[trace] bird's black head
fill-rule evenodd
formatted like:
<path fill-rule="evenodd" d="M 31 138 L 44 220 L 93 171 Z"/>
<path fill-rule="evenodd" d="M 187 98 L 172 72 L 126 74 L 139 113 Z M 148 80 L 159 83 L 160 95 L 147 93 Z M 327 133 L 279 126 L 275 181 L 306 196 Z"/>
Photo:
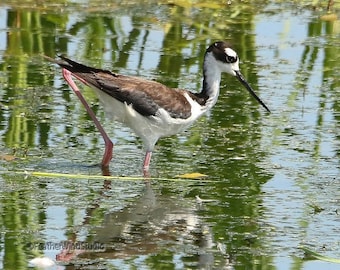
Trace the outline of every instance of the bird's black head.
<path fill-rule="evenodd" d="M 263 101 L 259 98 L 249 84 L 245 79 L 241 73 L 239 67 L 239 59 L 237 54 L 231 47 L 229 43 L 222 41 L 218 41 L 210 45 L 206 51 L 205 60 L 205 66 L 206 70 L 210 69 L 214 72 L 218 71 L 228 73 L 236 77 L 245 87 L 256 100 L 269 112 L 270 112 L 269 108 L 265 105 Z"/>
<path fill-rule="evenodd" d="M 223 41 L 219 41 L 210 45 L 208 49 L 207 48 L 207 52 L 212 52 L 215 58 L 223 63 L 227 63 L 231 64 L 236 62 L 238 61 L 238 57 L 236 53 L 231 47 L 229 43 Z"/>

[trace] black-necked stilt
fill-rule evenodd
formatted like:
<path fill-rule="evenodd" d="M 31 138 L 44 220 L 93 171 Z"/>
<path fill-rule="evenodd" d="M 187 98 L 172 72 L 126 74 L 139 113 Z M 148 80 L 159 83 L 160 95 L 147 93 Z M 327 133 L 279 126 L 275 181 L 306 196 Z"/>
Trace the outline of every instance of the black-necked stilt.
<path fill-rule="evenodd" d="M 142 139 L 146 152 L 143 167 L 144 173 L 148 171 L 153 149 L 159 138 L 176 134 L 188 127 L 198 118 L 214 106 L 218 98 L 222 71 L 230 74 L 238 79 L 258 102 L 269 112 L 268 108 L 256 94 L 241 74 L 239 67 L 239 59 L 236 52 L 225 42 L 219 41 L 209 46 L 205 54 L 203 66 L 203 87 L 201 92 L 195 93 L 186 90 L 170 88 L 160 83 L 136 77 L 116 74 L 109 71 L 86 66 L 62 56 L 60 61 L 46 57 L 51 61 L 56 63 L 63 68 L 63 75 L 65 79 L 81 101 L 105 140 L 105 151 L 102 162 L 102 166 L 107 167 L 112 157 L 112 149 L 113 145 L 111 141 L 72 79 L 71 75 L 95 90 L 104 106 L 106 114 L 116 120 L 124 123 L 128 126 Z"/>

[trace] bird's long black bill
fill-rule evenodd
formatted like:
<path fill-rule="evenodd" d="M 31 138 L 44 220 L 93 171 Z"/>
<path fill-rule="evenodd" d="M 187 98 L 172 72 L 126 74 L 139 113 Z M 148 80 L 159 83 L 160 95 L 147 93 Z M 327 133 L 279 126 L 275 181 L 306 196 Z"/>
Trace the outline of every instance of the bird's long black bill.
<path fill-rule="evenodd" d="M 256 94 L 249 84 L 245 79 L 241 73 L 239 72 L 241 71 L 235 71 L 236 75 L 236 76 L 238 79 L 245 87 L 254 98 L 266 109 L 266 111 L 270 113 L 271 112 L 267 106 L 265 104 Z"/>

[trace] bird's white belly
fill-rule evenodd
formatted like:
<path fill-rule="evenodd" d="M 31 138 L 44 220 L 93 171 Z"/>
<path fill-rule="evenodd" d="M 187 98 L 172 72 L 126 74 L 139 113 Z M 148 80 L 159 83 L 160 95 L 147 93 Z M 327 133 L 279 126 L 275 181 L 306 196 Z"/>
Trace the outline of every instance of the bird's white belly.
<path fill-rule="evenodd" d="M 131 105 L 116 100 L 105 93 L 96 89 L 99 98 L 104 107 L 106 117 L 110 118 L 125 124 L 133 130 L 142 140 L 147 151 L 152 151 L 156 143 L 159 138 L 174 135 L 187 128 L 203 113 L 192 113 L 193 116 L 186 119 L 173 118 L 163 109 L 158 110 L 155 116 L 144 116 L 135 111 Z M 197 110 L 201 108 L 193 106 L 193 110 Z"/>

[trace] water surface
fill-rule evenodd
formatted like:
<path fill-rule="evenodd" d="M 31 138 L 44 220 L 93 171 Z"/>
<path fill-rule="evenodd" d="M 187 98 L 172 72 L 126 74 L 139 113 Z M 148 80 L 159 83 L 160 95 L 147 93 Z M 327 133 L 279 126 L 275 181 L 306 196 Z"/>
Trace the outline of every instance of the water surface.
<path fill-rule="evenodd" d="M 46 256 L 56 261 L 60 269 L 339 269 L 339 264 L 306 259 L 300 247 L 304 246 L 325 256 L 340 259 L 339 244 L 339 126 L 340 112 L 339 20 L 319 18 L 327 13 L 323 5 L 314 10 L 310 5 L 277 4 L 269 1 L 244 4 L 214 1 L 209 4 L 178 2 L 170 4 L 164 2 L 122 3 L 114 1 L 65 1 L 40 5 L 32 0 L 23 4 L 16 1 L 5 1 L 0 6 L 0 153 L 1 213 L 0 264 L 2 269 L 28 269 L 28 260 L 40 256 Z M 100 162 L 103 151 L 103 141 L 83 108 L 62 78 L 60 69 L 42 60 L 41 53 L 53 57 L 64 54 L 83 63 L 125 74 L 141 76 L 159 81 L 170 86 L 199 91 L 201 87 L 201 65 L 205 50 L 210 43 L 221 39 L 230 41 L 241 58 L 241 72 L 273 112 L 268 115 L 235 79 L 227 75 L 223 76 L 219 101 L 210 113 L 187 131 L 176 136 L 160 140 L 153 156 L 150 172 L 153 177 L 173 179 L 175 175 L 198 172 L 209 176 L 203 180 L 153 180 L 146 184 L 143 180 L 109 180 L 80 178 L 31 176 L 29 172 L 41 172 L 92 175 L 101 175 Z M 141 168 L 144 155 L 140 140 L 128 129 L 105 118 L 103 110 L 94 93 L 88 88 L 81 89 L 116 145 L 110 168 L 111 175 L 142 176 Z M 75 249 L 70 254 L 65 251 L 71 244 Z"/>

